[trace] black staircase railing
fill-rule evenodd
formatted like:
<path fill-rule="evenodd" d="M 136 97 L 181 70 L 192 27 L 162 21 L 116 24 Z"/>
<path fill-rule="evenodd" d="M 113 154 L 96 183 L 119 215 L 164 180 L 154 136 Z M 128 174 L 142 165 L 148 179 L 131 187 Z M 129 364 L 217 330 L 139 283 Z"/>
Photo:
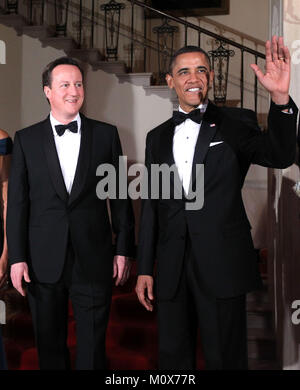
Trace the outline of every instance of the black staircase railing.
<path fill-rule="evenodd" d="M 5 7 L 8 14 L 12 13 L 17 14 L 18 12 L 18 0 L 5 0 Z"/>
<path fill-rule="evenodd" d="M 50 0 L 2 0 L 1 8 L 4 12 L 22 15 L 30 25 L 37 25 L 54 26 L 56 35 L 72 37 L 76 43 L 78 48 L 92 49 L 97 48 L 105 59 L 110 61 L 121 60 L 126 62 L 128 71 L 156 72 L 155 79 L 157 83 L 164 83 L 164 76 L 168 68 L 170 58 L 174 51 L 185 44 L 203 46 L 211 45 L 206 49 L 212 58 L 212 65 L 215 69 L 214 95 L 216 103 L 222 104 L 226 103 L 230 58 L 240 52 L 239 83 L 240 92 L 239 94 L 240 106 L 244 107 L 245 73 L 245 56 L 249 54 L 257 65 L 259 59 L 265 59 L 265 55 L 260 52 L 219 34 L 194 24 L 184 19 L 170 15 L 155 9 L 144 2 L 136 0 L 123 0 L 119 3 L 114 0 Z M 254 96 L 253 105 L 256 112 L 258 104 L 258 84 L 255 75 L 252 90 Z M 210 40 L 209 45 L 203 37 L 208 37 Z M 123 41 L 120 48 L 119 38 Z"/>
<path fill-rule="evenodd" d="M 29 8 L 29 24 L 32 25 L 43 25 L 44 23 L 44 18 L 45 2 L 42 0 L 36 1 L 38 0 L 36 0 L 33 5 L 33 1 L 30 1 Z"/>
<path fill-rule="evenodd" d="M 143 8 L 149 12 L 153 17 L 158 17 L 163 18 L 164 21 L 171 21 L 175 22 L 184 27 L 184 45 L 191 44 L 201 46 L 201 39 L 202 35 L 208 36 L 219 42 L 220 44 L 219 48 L 226 44 L 240 50 L 241 55 L 240 82 L 240 104 L 242 108 L 244 105 L 244 52 L 254 56 L 255 63 L 257 64 L 258 58 L 265 59 L 265 55 L 262 53 L 238 43 L 232 40 L 201 27 L 191 23 L 185 20 L 165 13 L 161 11 L 157 10 L 150 6 L 140 1 L 136 0 L 125 0 L 131 3 L 132 11 L 135 5 Z M 197 32 L 198 39 L 197 42 L 189 42 L 188 37 L 188 33 L 189 29 Z M 255 76 L 254 87 L 254 107 L 256 113 L 257 111 L 257 96 L 258 92 L 257 87 L 257 79 Z M 226 99 L 226 89 L 223 96 L 218 98 L 216 102 L 225 103 L 224 98 Z M 227 78 L 225 75 L 224 79 L 226 79 L 226 85 L 227 83 Z M 219 81 L 221 77 L 222 79 L 222 75 L 219 75 Z M 166 55 L 164 50 L 163 55 Z M 227 53 L 224 57 L 227 58 Z M 172 53 L 171 49 L 170 56 Z M 145 21 L 146 24 L 146 18 Z M 227 63 L 228 66 L 228 60 Z"/>

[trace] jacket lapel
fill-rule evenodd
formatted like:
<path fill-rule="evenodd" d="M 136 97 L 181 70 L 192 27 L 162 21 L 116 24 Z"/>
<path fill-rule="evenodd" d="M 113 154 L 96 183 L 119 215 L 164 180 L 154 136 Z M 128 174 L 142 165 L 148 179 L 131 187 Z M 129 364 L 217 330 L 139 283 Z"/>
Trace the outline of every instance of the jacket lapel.
<path fill-rule="evenodd" d="M 192 170 L 192 178 L 191 182 L 194 184 L 196 177 L 196 164 L 203 164 L 211 142 L 215 135 L 218 127 L 219 117 L 219 108 L 210 102 L 209 102 L 208 106 L 204 115 L 202 121 L 198 137 L 195 148 Z"/>
<path fill-rule="evenodd" d="M 173 140 L 175 127 L 172 118 L 166 122 L 166 126 L 164 130 L 161 135 L 159 150 L 160 164 L 166 164 L 170 167 L 173 166 L 174 170 L 174 175 L 170 174 L 170 185 L 176 186 L 178 194 L 182 194 L 184 193 L 181 181 L 179 175 L 177 167 L 175 163 L 173 152 Z M 176 176 L 175 182 L 174 180 L 174 176 Z"/>
<path fill-rule="evenodd" d="M 43 145 L 46 158 L 48 166 L 51 179 L 56 192 L 62 200 L 66 202 L 68 198 L 68 194 L 65 185 L 60 165 L 55 143 L 54 138 L 53 132 L 50 121 L 49 116 L 44 122 L 43 127 Z"/>
<path fill-rule="evenodd" d="M 79 154 L 77 166 L 73 184 L 69 198 L 68 205 L 72 204 L 78 197 L 82 191 L 84 187 L 89 168 L 90 163 L 90 159 L 92 148 L 92 129 L 91 129 L 87 119 L 84 115 L 80 114 L 81 118 L 81 141 Z"/>
<path fill-rule="evenodd" d="M 171 166 L 176 163 L 175 162 L 173 154 L 173 140 L 175 127 L 173 123 L 172 119 L 171 119 L 166 122 L 166 124 L 164 130 L 161 134 L 159 149 L 160 164 L 165 163 L 169 165 L 170 166 Z"/>

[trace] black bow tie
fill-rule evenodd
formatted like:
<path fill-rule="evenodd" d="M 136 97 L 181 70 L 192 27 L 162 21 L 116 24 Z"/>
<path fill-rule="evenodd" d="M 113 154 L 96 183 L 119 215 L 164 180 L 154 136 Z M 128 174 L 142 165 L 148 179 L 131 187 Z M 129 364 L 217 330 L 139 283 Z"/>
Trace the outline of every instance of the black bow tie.
<path fill-rule="evenodd" d="M 59 136 L 62 136 L 67 129 L 74 133 L 77 133 L 78 127 L 77 121 L 75 119 L 75 121 L 68 123 L 70 124 L 62 125 L 56 125 L 55 128 L 56 131 Z"/>
<path fill-rule="evenodd" d="M 175 125 L 175 126 L 179 125 L 185 121 L 186 119 L 190 119 L 197 123 L 200 123 L 202 119 L 203 115 L 203 113 L 199 110 L 201 109 L 196 109 L 186 114 L 185 113 L 178 111 L 173 111 L 173 118 L 172 118 Z"/>

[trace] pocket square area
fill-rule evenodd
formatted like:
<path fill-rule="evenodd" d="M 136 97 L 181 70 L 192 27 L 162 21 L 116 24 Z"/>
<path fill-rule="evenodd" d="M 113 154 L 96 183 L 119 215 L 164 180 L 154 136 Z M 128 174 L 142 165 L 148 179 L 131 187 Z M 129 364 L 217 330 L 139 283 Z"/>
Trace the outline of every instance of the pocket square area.
<path fill-rule="evenodd" d="M 209 148 L 210 147 L 223 143 L 225 141 L 219 141 L 217 142 L 212 142 L 209 144 Z"/>

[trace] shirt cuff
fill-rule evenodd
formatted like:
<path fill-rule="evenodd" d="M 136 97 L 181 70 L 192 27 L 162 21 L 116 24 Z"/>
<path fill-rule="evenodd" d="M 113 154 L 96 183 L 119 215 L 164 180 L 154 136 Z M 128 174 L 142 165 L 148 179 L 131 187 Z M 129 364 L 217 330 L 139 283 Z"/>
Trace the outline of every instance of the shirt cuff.
<path fill-rule="evenodd" d="M 278 105 L 271 101 L 271 103 L 275 108 L 279 110 L 283 113 L 288 114 L 293 114 L 294 112 L 292 106 L 292 100 L 290 96 L 289 98 L 289 102 L 287 104 L 283 105 Z"/>

